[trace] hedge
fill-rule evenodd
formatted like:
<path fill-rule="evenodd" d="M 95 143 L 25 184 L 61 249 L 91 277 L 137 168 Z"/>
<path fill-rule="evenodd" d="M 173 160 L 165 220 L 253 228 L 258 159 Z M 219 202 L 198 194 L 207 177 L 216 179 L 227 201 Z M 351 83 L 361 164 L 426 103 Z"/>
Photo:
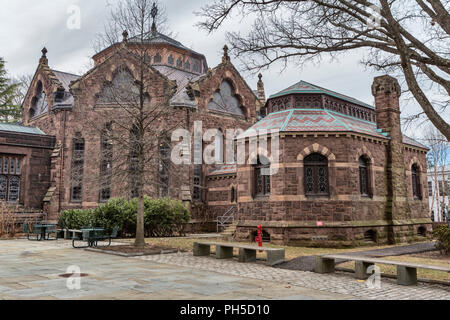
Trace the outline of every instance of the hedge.
<path fill-rule="evenodd" d="M 110 233 L 115 226 L 120 227 L 120 235 L 124 237 L 134 237 L 136 232 L 137 207 L 138 199 L 127 200 L 119 198 L 113 199 L 95 209 L 89 210 L 67 210 L 62 212 L 58 223 L 61 228 L 74 229 L 80 229 L 84 227 L 95 227 L 104 228 L 106 233 Z M 144 221 L 145 235 L 148 237 L 165 237 L 183 234 L 184 227 L 190 220 L 190 214 L 181 201 L 170 199 L 153 199 L 145 196 L 144 203 Z"/>

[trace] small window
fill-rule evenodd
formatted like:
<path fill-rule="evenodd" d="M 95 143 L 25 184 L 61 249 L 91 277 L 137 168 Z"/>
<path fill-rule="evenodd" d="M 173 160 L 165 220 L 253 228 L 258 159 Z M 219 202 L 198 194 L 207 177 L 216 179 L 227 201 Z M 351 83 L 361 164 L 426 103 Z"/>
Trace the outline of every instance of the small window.
<path fill-rule="evenodd" d="M 183 66 L 183 62 L 181 58 L 178 58 L 176 64 L 178 68 L 182 68 Z"/>
<path fill-rule="evenodd" d="M 257 164 L 254 166 L 255 178 L 255 196 L 269 196 L 271 191 L 270 163 L 266 157 L 260 156 L 259 155 Z"/>
<path fill-rule="evenodd" d="M 418 227 L 417 231 L 417 235 L 422 237 L 426 237 L 427 236 L 427 232 L 426 227 L 422 226 Z"/>
<path fill-rule="evenodd" d="M 377 241 L 377 232 L 374 230 L 373 229 L 366 231 L 364 234 L 364 239 L 366 243 L 376 243 Z"/>
<path fill-rule="evenodd" d="M 169 55 L 168 60 L 168 64 L 173 65 L 174 63 L 174 59 L 172 55 Z"/>
<path fill-rule="evenodd" d="M 369 177 L 369 161 L 364 157 L 360 157 L 359 160 L 359 168 L 360 188 L 360 192 L 362 196 L 370 196 Z"/>
<path fill-rule="evenodd" d="M 154 63 L 161 63 L 162 59 L 161 55 L 158 53 L 157 53 L 154 58 Z"/>

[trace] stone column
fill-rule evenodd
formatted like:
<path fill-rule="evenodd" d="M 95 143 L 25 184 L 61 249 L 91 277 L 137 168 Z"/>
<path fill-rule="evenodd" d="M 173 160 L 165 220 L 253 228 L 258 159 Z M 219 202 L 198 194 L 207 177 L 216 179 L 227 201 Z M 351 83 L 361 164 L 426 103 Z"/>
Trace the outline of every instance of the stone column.
<path fill-rule="evenodd" d="M 386 161 L 387 166 L 387 188 L 386 193 L 387 199 L 386 204 L 385 219 L 390 222 L 391 227 L 388 231 L 388 239 L 390 243 L 395 243 L 399 235 L 395 234 L 392 222 L 395 220 L 412 218 L 408 200 L 406 173 L 404 159 L 404 151 L 403 138 L 401 130 L 400 117 L 399 99 L 401 95 L 401 88 L 396 79 L 390 76 L 386 75 L 384 76 L 376 77 L 372 86 L 372 92 L 375 98 L 375 105 L 377 120 L 377 127 L 389 134 L 390 140 L 387 148 L 388 154 Z"/>

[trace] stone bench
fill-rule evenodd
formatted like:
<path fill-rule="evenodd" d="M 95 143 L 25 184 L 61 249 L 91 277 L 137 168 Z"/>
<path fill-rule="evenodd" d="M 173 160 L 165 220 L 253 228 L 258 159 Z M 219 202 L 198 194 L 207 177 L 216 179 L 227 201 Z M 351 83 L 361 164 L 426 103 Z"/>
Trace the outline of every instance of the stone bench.
<path fill-rule="evenodd" d="M 256 257 L 257 251 L 263 251 L 267 254 L 266 265 L 272 266 L 281 263 L 285 261 L 285 249 L 273 248 L 267 248 L 255 246 L 236 244 L 238 243 L 226 243 L 204 242 L 194 242 L 194 256 L 209 256 L 211 253 L 211 246 L 216 246 L 216 259 L 233 259 L 233 252 L 234 248 L 239 248 L 239 262 L 256 262 Z"/>
<path fill-rule="evenodd" d="M 417 284 L 417 269 L 426 269 L 446 272 L 450 272 L 450 267 L 437 266 L 393 261 L 382 259 L 361 256 L 343 255 L 337 255 L 328 255 L 316 256 L 315 271 L 317 273 L 333 273 L 335 270 L 335 260 L 338 259 L 351 261 L 355 261 L 355 277 L 360 280 L 365 280 L 371 275 L 367 273 L 369 267 L 376 264 L 395 265 L 397 268 L 397 284 L 408 286 Z"/>

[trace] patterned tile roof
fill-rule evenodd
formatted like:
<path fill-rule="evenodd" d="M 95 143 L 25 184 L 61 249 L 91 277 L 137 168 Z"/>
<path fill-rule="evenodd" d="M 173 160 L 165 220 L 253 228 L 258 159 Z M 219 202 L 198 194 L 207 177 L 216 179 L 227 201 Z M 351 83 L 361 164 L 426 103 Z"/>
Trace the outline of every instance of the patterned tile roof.
<path fill-rule="evenodd" d="M 14 124 L 12 124 L 0 123 L 0 131 L 5 131 L 19 133 L 31 134 L 42 135 L 46 135 L 43 131 L 36 127 L 30 127 Z"/>
<path fill-rule="evenodd" d="M 235 164 L 230 165 L 228 164 L 223 164 L 225 165 L 220 165 L 210 171 L 208 175 L 210 176 L 217 175 L 223 175 L 236 174 L 237 172 L 237 165 Z"/>
<path fill-rule="evenodd" d="M 80 76 L 60 71 L 55 70 L 51 70 L 65 89 L 64 96 L 62 100 L 62 101 L 57 102 L 53 107 L 53 109 L 68 107 L 70 108 L 73 107 L 74 102 L 74 98 L 70 92 L 70 83 L 79 79 L 81 77 Z"/>
<path fill-rule="evenodd" d="M 307 82 L 303 80 L 271 96 L 270 95 L 270 99 L 285 95 L 291 94 L 302 93 L 311 93 L 324 94 L 328 95 L 359 105 L 372 109 L 374 109 L 374 107 L 370 105 L 351 97 L 338 93 L 333 91 Z"/>
<path fill-rule="evenodd" d="M 274 130 L 280 132 L 355 132 L 381 138 L 387 138 L 387 134 L 377 129 L 375 123 L 359 119 L 346 115 L 341 114 L 325 109 L 293 109 L 270 114 L 258 122 L 248 130 L 238 137 L 238 139 L 255 135 L 254 130 Z"/>

